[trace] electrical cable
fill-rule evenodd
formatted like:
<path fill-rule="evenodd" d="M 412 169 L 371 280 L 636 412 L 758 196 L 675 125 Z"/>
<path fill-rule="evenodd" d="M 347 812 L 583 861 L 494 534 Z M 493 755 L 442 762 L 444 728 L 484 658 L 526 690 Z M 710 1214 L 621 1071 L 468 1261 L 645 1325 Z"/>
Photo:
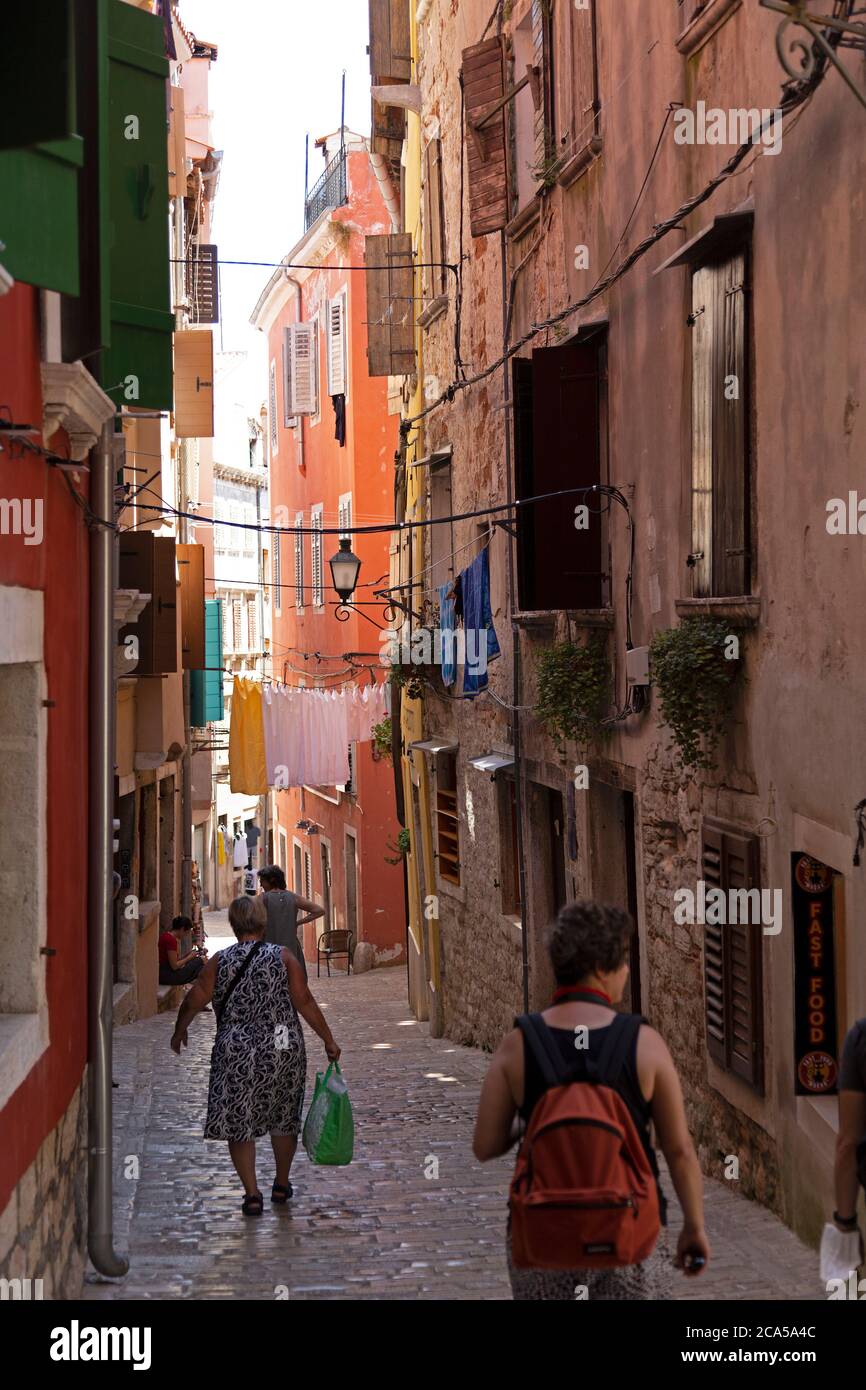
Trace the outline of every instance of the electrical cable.
<path fill-rule="evenodd" d="M 537 336 L 558 325 L 597 299 L 621 279 L 649 251 L 698 207 L 708 200 L 720 185 L 735 172 L 739 165 L 755 147 L 765 128 L 776 121 L 775 109 L 753 136 L 738 147 L 732 156 L 713 178 L 697 193 L 681 204 L 674 214 L 655 226 L 630 253 L 625 256 L 611 273 L 599 279 L 587 294 L 531 328 L 494 361 L 471 377 L 450 383 L 437 399 L 416 414 L 401 421 L 401 431 L 405 432 L 445 404 L 453 401 L 457 392 L 470 388 L 489 378 Z M 810 96 L 824 76 L 824 70 L 817 71 L 796 90 L 788 91 L 782 98 L 779 108 L 784 118 L 802 105 Z"/>

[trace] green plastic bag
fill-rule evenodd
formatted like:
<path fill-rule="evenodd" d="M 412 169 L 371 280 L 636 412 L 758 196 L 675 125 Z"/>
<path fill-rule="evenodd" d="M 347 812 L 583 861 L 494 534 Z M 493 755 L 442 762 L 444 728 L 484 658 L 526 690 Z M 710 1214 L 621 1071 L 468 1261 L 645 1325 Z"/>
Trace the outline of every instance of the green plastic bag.
<path fill-rule="evenodd" d="M 314 1094 L 303 1129 L 303 1145 L 311 1162 L 320 1165 L 347 1165 L 353 1159 L 354 1121 L 346 1083 L 337 1063 L 331 1063 L 324 1075 L 317 1073 Z"/>

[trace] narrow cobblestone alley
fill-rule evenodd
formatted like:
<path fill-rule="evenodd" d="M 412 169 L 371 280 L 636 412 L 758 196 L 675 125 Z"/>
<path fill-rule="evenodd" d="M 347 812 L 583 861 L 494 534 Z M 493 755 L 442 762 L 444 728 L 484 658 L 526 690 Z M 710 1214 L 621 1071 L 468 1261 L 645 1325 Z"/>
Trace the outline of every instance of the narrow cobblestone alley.
<path fill-rule="evenodd" d="M 502 1241 L 511 1158 L 480 1166 L 471 1155 L 470 1142 L 478 1091 L 488 1062 L 485 1053 L 428 1036 L 426 1026 L 413 1020 L 405 1002 L 405 972 L 386 969 L 348 978 L 342 975 L 310 981 L 342 1050 L 356 1121 L 356 1156 L 350 1168 L 313 1168 L 301 1148 L 294 1166 L 295 1197 L 286 1209 L 266 1207 L 262 1219 L 242 1219 L 237 1181 L 225 1145 L 201 1140 L 214 1016 L 204 1014 L 192 1025 L 189 1049 L 178 1059 L 168 1048 L 174 1015 L 165 1014 L 115 1030 L 115 1175 L 116 1245 L 130 1258 L 131 1272 L 121 1284 L 86 1283 L 84 1296 L 91 1299 L 189 1298 L 244 1299 L 509 1299 Z M 819 1297 L 816 1257 L 770 1214 L 717 1183 L 709 1183 L 707 1224 L 715 1258 L 706 1275 L 690 1284 L 677 1280 L 678 1297 L 733 1300 Z M 324 1058 L 318 1040 L 307 1031 L 309 1067 L 307 1099 Z M 267 1196 L 272 1178 L 270 1148 L 260 1143 L 259 1186 Z M 211 947 L 228 944 L 211 936 Z"/>

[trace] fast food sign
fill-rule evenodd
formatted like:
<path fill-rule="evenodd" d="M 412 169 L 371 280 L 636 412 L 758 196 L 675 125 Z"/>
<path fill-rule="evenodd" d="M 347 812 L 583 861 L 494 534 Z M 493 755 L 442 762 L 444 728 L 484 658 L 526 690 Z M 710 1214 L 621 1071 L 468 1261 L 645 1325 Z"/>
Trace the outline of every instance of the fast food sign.
<path fill-rule="evenodd" d="M 794 925 L 795 962 L 795 1093 L 801 1095 L 836 1094 L 838 1075 L 833 903 L 834 870 L 805 854 L 796 853 L 792 855 L 792 905 Z"/>

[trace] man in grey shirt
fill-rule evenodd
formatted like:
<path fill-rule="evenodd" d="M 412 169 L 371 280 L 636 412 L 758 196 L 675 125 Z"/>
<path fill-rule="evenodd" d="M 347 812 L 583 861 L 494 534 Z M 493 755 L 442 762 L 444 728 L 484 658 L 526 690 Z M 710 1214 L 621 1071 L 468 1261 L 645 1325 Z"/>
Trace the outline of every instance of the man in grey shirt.
<path fill-rule="evenodd" d="M 259 879 L 267 910 L 266 941 L 286 947 L 290 949 L 307 975 L 303 948 L 298 936 L 298 928 L 308 922 L 324 916 L 325 908 L 288 890 L 283 870 L 279 866 L 271 865 L 259 871 Z"/>
<path fill-rule="evenodd" d="M 857 1229 L 857 1210 L 858 1186 L 866 1177 L 866 1017 L 856 1022 L 848 1032 L 843 1049 L 839 1080 L 839 1126 L 836 1145 L 835 1186 L 836 1209 L 833 1214 L 833 1220 L 839 1230 L 849 1232 Z"/>

